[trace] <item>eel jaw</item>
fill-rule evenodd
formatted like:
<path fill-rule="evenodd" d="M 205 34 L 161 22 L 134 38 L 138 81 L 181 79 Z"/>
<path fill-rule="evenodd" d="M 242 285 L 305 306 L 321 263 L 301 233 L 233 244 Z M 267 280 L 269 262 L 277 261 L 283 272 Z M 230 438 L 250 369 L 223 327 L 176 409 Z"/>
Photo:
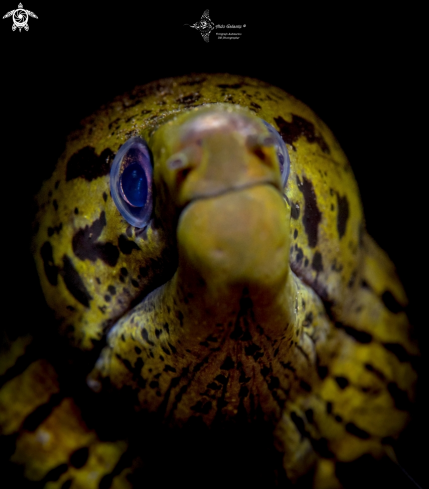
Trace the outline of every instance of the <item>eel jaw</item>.
<path fill-rule="evenodd" d="M 195 200 L 187 206 L 180 216 L 177 229 L 177 240 L 179 256 L 179 266 L 171 284 L 170 292 L 184 308 L 184 322 L 189 322 L 191 336 L 204 325 L 210 329 L 215 324 L 228 322 L 238 311 L 240 301 L 244 293 L 251 301 L 256 324 L 264 324 L 274 337 L 284 330 L 284 325 L 291 322 L 294 310 L 290 292 L 289 253 L 290 239 L 288 206 L 281 194 L 271 185 L 256 185 L 215 197 Z"/>
<path fill-rule="evenodd" d="M 216 318 L 219 324 L 235 313 L 244 290 L 253 302 L 254 311 L 259 320 L 275 328 L 274 316 L 280 318 L 283 326 L 288 323 L 293 312 L 285 295 L 289 276 L 290 210 L 283 196 L 279 161 L 272 137 L 263 122 L 250 112 L 240 107 L 219 104 L 194 109 L 171 120 L 153 134 L 151 144 L 155 162 L 154 177 L 156 192 L 155 211 L 163 225 L 175 237 L 179 260 L 179 265 L 169 290 L 179 304 L 193 304 L 189 309 L 189 325 L 207 324 L 207 318 Z"/>

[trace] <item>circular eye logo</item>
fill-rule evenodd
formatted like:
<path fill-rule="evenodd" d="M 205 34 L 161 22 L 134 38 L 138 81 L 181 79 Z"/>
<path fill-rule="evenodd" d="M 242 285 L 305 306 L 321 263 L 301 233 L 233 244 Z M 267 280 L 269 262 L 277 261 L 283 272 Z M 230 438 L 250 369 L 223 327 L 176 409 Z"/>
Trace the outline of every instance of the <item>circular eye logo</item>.
<path fill-rule="evenodd" d="M 23 27 L 27 31 L 29 30 L 28 21 L 29 17 L 38 18 L 34 13 L 28 10 L 23 9 L 23 5 L 19 2 L 18 9 L 10 11 L 3 16 L 3 19 L 12 16 L 13 23 L 12 30 L 14 31 L 18 28 L 20 32 Z"/>

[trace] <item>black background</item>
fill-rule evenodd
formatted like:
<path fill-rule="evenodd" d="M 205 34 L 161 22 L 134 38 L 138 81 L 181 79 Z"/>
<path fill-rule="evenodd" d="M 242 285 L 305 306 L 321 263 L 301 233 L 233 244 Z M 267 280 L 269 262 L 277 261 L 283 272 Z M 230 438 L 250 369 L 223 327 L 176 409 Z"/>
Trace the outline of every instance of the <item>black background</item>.
<path fill-rule="evenodd" d="M 37 324 L 43 317 L 43 301 L 29 251 L 32 196 L 49 173 L 63 149 L 66 135 L 86 116 L 114 97 L 138 85 L 163 77 L 198 72 L 226 72 L 253 76 L 283 88 L 311 107 L 333 131 L 350 160 L 360 188 L 368 230 L 395 263 L 410 300 L 409 314 L 420 341 L 424 359 L 428 359 L 426 306 L 427 300 L 427 203 L 426 150 L 427 110 L 423 67 L 428 61 L 419 24 L 424 12 L 408 9 L 357 9 L 355 4 L 337 10 L 285 4 L 281 10 L 273 4 L 233 9 L 227 4 L 203 4 L 198 8 L 148 4 L 144 2 L 119 2 L 114 7 L 98 1 L 87 5 L 57 3 L 52 8 L 41 2 L 27 0 L 23 7 L 36 13 L 38 19 L 29 18 L 29 31 L 11 31 L 12 18 L 1 20 L 1 66 L 2 230 L 3 282 L 8 291 L 3 307 L 13 318 Z M 420 399 L 410 428 L 404 436 L 400 456 L 401 462 L 423 486 L 427 478 L 423 453 L 427 451 L 427 425 L 424 414 L 427 404 Z M 206 7 L 214 24 L 245 24 L 240 40 L 218 40 L 214 30 L 207 44 L 195 29 L 182 25 L 197 23 Z M 2 3 L 2 15 L 17 7 L 15 0 Z"/>

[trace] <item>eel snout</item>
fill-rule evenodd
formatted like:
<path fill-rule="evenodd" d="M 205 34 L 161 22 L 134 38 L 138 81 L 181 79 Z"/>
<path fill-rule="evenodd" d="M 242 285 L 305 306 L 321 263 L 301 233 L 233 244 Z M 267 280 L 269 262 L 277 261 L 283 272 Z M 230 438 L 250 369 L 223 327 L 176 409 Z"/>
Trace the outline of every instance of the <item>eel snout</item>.
<path fill-rule="evenodd" d="M 177 223 L 178 214 L 193 200 L 216 196 L 224 193 L 262 184 L 270 184 L 281 193 L 282 187 L 280 169 L 275 147 L 275 141 L 262 121 L 248 112 L 238 108 L 226 107 L 219 105 L 200 108 L 181 115 L 158 129 L 151 140 L 155 159 L 154 181 L 158 193 L 157 202 L 157 213 L 166 223 L 173 218 L 173 224 Z"/>
<path fill-rule="evenodd" d="M 246 288 L 255 303 L 265 308 L 279 297 L 285 289 L 289 267 L 289 254 L 290 238 L 289 221 L 290 211 L 282 193 L 282 180 L 275 140 L 262 120 L 242 108 L 218 104 L 192 110 L 173 119 L 157 130 L 152 139 L 155 164 L 154 177 L 157 194 L 157 213 L 176 236 L 179 261 L 176 282 L 182 297 L 198 297 L 198 304 L 194 305 L 194 316 L 200 308 L 203 316 L 213 309 L 219 310 L 219 303 L 232 310 Z"/>

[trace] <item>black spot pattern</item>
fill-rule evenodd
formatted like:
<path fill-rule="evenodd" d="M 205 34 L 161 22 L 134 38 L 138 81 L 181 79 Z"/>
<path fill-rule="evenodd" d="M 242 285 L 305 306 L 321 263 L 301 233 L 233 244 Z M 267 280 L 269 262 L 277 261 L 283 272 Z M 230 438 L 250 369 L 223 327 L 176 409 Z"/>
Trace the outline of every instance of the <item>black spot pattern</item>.
<path fill-rule="evenodd" d="M 63 473 L 67 471 L 68 467 L 69 466 L 65 463 L 61 464 L 54 468 L 49 471 L 45 476 L 43 480 L 43 482 L 53 481 L 57 481 Z"/>
<path fill-rule="evenodd" d="M 356 329 L 350 326 L 337 322 L 335 326 L 344 330 L 348 335 L 352 337 L 357 341 L 364 344 L 369 343 L 372 341 L 372 335 L 369 333 L 362 331 Z"/>
<path fill-rule="evenodd" d="M 220 368 L 222 369 L 220 370 L 229 370 L 233 369 L 235 365 L 232 359 L 228 356 L 223 363 Z"/>
<path fill-rule="evenodd" d="M 98 239 L 102 231 L 106 224 L 105 212 L 103 210 L 98 218 L 89 226 L 79 229 L 72 238 L 72 246 L 74 254 L 81 260 L 87 259 L 93 262 L 99 259 L 110 266 L 115 266 L 119 256 L 119 252 L 116 246 L 110 242 L 98 242 Z"/>
<path fill-rule="evenodd" d="M 45 274 L 48 280 L 51 285 L 56 286 L 58 282 L 58 267 L 54 265 L 53 256 L 53 251 L 51 243 L 47 240 L 42 246 L 40 252 L 43 261 Z"/>
<path fill-rule="evenodd" d="M 89 301 L 92 300 L 92 297 L 87 290 L 80 276 L 74 267 L 71 259 L 66 255 L 64 255 L 63 260 L 63 269 L 61 270 L 61 274 L 64 280 L 65 285 L 68 290 L 76 300 L 86 307 L 89 307 Z"/>
<path fill-rule="evenodd" d="M 303 322 L 303 327 L 306 328 L 310 327 L 313 321 L 313 312 L 309 311 L 306 315 Z"/>
<path fill-rule="evenodd" d="M 316 271 L 318 273 L 323 271 L 323 265 L 322 256 L 320 252 L 318 251 L 314 254 L 312 262 L 312 269 Z"/>
<path fill-rule="evenodd" d="M 340 388 L 341 389 L 345 389 L 349 384 L 349 382 L 347 378 L 342 376 L 338 376 L 334 378 Z"/>
<path fill-rule="evenodd" d="M 122 253 L 127 255 L 131 254 L 133 250 L 141 250 L 138 246 L 134 241 L 128 240 L 125 234 L 121 234 L 118 240 L 118 244 L 119 248 Z"/>
<path fill-rule="evenodd" d="M 292 412 L 291 415 L 291 419 L 294 423 L 297 429 L 301 435 L 302 437 L 306 437 L 307 433 L 306 429 L 305 428 L 305 424 L 302 418 L 294 412 Z"/>
<path fill-rule="evenodd" d="M 292 146 L 296 149 L 293 143 L 297 141 L 302 135 L 310 143 L 316 143 L 321 149 L 325 153 L 329 154 L 330 152 L 328 145 L 322 136 L 316 134 L 314 125 L 310 122 L 303 118 L 292 113 L 292 122 L 287 122 L 280 116 L 274 119 L 279 128 L 279 131 L 284 141 Z"/>
<path fill-rule="evenodd" d="M 300 208 L 298 203 L 291 202 L 291 218 L 296 220 L 299 218 L 300 212 Z"/>
<path fill-rule="evenodd" d="M 401 362 L 410 362 L 414 367 L 417 362 L 419 357 L 414 356 L 408 353 L 405 348 L 401 344 L 397 343 L 383 343 L 383 347 L 395 355 L 397 359 Z"/>
<path fill-rule="evenodd" d="M 88 447 L 83 447 L 79 449 L 78 449 L 71 454 L 70 459 L 70 463 L 73 467 L 78 468 L 79 468 L 83 467 L 86 463 L 88 459 L 89 455 L 89 451 Z"/>
<path fill-rule="evenodd" d="M 388 310 L 395 314 L 396 314 L 404 310 L 403 306 L 398 302 L 392 293 L 388 290 L 387 290 L 382 294 L 381 298 L 384 304 Z"/>
<path fill-rule="evenodd" d="M 176 99 L 176 102 L 180 104 L 189 105 L 194 103 L 198 101 L 200 98 L 201 97 L 199 93 L 197 92 L 182 96 Z"/>
<path fill-rule="evenodd" d="M 304 257 L 303 251 L 302 248 L 301 248 L 296 245 L 295 246 L 295 250 L 297 251 L 295 259 L 297 263 L 300 263 Z"/>
<path fill-rule="evenodd" d="M 317 372 L 319 377 L 323 380 L 327 377 L 328 373 L 328 369 L 326 366 L 318 365 L 317 368 Z"/>
<path fill-rule="evenodd" d="M 49 416 L 54 408 L 61 402 L 63 398 L 62 394 L 58 393 L 52 394 L 47 402 L 39 406 L 32 412 L 28 416 L 25 420 L 23 424 L 23 428 L 28 431 L 32 432 L 36 430 L 39 425 Z"/>
<path fill-rule="evenodd" d="M 59 234 L 62 229 L 62 224 L 61 222 L 58 226 L 50 227 L 48 227 L 48 237 L 54 236 L 52 235 L 55 234 Z"/>
<path fill-rule="evenodd" d="M 241 87 L 242 85 L 242 83 L 237 83 L 235 84 L 218 84 L 217 86 L 220 88 L 226 89 L 228 88 L 233 89 L 237 89 Z"/>
<path fill-rule="evenodd" d="M 96 155 L 94 147 L 86 146 L 71 156 L 67 164 L 66 177 L 66 182 L 76 178 L 82 178 L 88 181 L 92 181 L 96 178 L 107 175 L 110 170 L 110 161 L 114 153 L 109 149 L 105 149 L 100 155 Z"/>
<path fill-rule="evenodd" d="M 304 420 L 298 415 L 294 412 L 291 412 L 291 419 L 295 425 L 302 438 L 308 438 L 314 450 L 319 453 L 322 457 L 327 458 L 333 458 L 334 455 L 328 446 L 328 441 L 326 438 L 314 439 L 306 429 Z M 308 420 L 308 415 L 311 419 L 311 423 L 313 420 L 313 413 L 311 410 L 307 410 L 305 414 Z"/>
<path fill-rule="evenodd" d="M 345 425 L 345 427 L 346 431 L 351 434 L 357 437 L 362 439 L 366 439 L 370 438 L 370 434 L 364 430 L 361 429 L 351 422 L 350 422 Z"/>
<path fill-rule="evenodd" d="M 337 203 L 338 207 L 337 222 L 337 229 L 340 239 L 343 237 L 346 231 L 347 222 L 349 217 L 349 204 L 346 194 L 342 198 L 337 192 Z"/>
<path fill-rule="evenodd" d="M 314 188 L 310 180 L 303 176 L 303 181 L 302 183 L 297 175 L 297 185 L 299 190 L 303 193 L 305 204 L 303 220 L 304 228 L 308 238 L 309 247 L 313 248 L 317 245 L 318 239 L 318 226 L 323 216 L 318 208 Z"/>
<path fill-rule="evenodd" d="M 384 381 L 385 379 L 385 375 L 379 370 L 375 368 L 372 364 L 366 363 L 364 366 L 366 370 L 370 371 L 371 372 L 377 377 L 381 380 Z"/>

